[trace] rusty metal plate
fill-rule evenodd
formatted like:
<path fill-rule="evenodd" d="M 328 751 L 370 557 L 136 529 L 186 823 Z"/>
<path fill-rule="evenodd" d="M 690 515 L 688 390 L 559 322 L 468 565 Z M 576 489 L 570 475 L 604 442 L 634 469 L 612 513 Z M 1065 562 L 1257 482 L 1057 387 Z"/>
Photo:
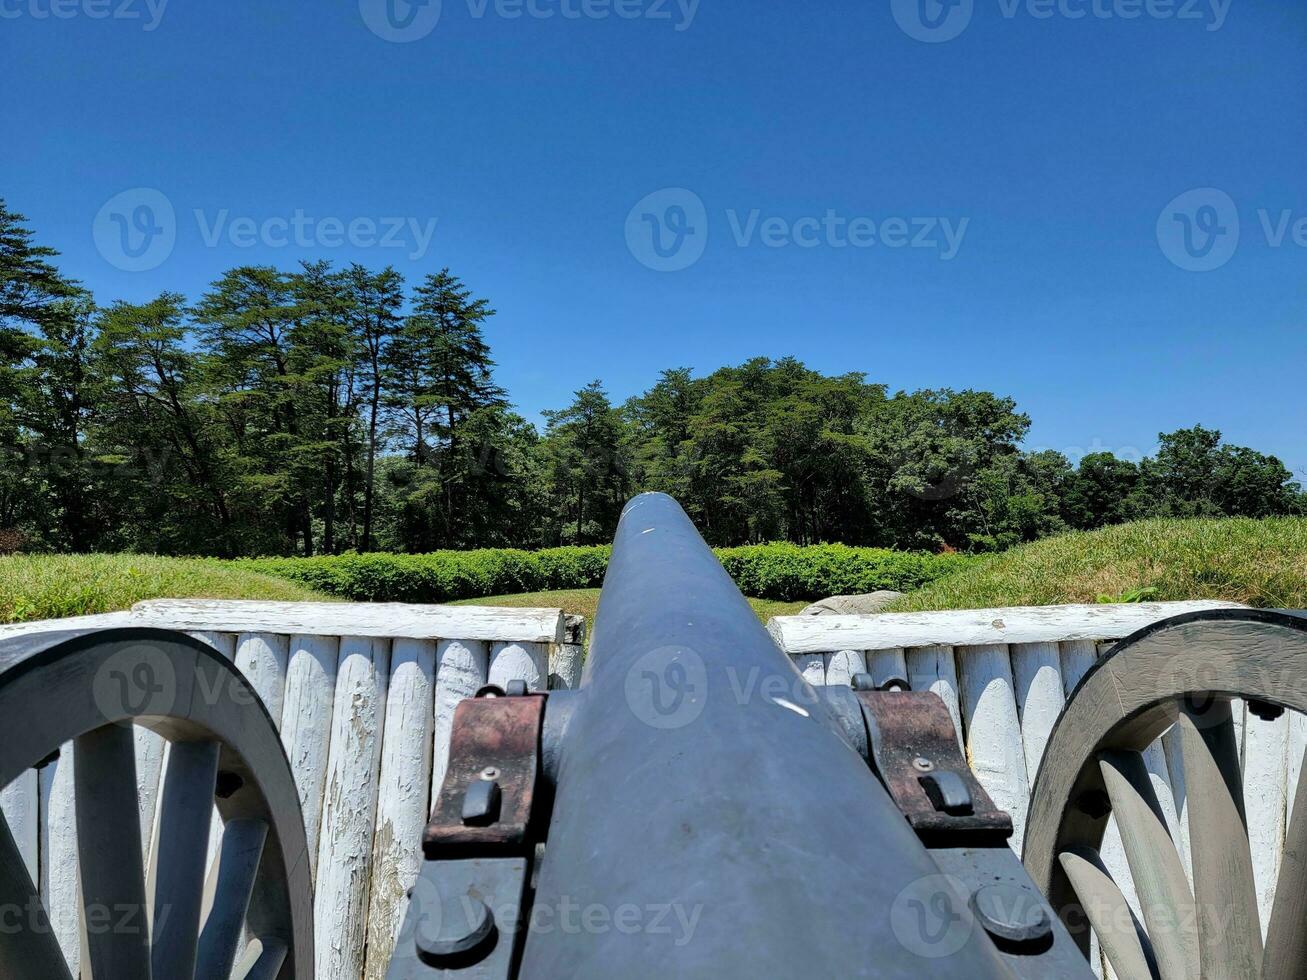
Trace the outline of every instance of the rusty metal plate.
<path fill-rule="evenodd" d="M 530 844 L 529 833 L 538 780 L 540 736 L 546 697 L 540 695 L 467 699 L 457 707 L 451 735 L 449 766 L 423 838 L 424 855 L 429 859 L 517 854 L 525 854 Z M 497 812 L 472 822 L 464 820 L 464 804 L 471 786 L 492 781 L 499 787 Z"/>
<path fill-rule="evenodd" d="M 1010 815 L 996 807 L 961 754 L 952 720 L 943 701 L 932 692 L 860 691 L 856 694 L 862 705 L 868 728 L 873 765 L 894 801 L 923 842 L 929 845 L 952 845 L 979 837 L 1005 840 L 1014 833 Z M 966 803 L 956 806 L 958 794 Z"/>

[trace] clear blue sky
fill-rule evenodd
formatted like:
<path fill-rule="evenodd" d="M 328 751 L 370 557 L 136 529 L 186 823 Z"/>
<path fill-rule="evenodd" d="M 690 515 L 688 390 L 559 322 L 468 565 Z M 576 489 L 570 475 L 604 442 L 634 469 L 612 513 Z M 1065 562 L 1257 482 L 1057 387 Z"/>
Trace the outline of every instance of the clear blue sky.
<path fill-rule="evenodd" d="M 313 3 L 55 0 L 0 0 L 5 145 L 0 155 L 0 191 L 101 300 L 145 298 L 167 288 L 195 297 L 222 269 L 245 262 L 293 266 L 302 257 L 394 265 L 412 281 L 447 264 L 500 310 L 488 332 L 504 383 L 525 415 L 564 404 L 573 389 L 598 376 L 618 400 L 649 386 L 661 368 L 683 365 L 706 371 L 756 355 L 795 355 L 824 372 L 857 370 L 894 388 L 980 387 L 1011 395 L 1034 418 L 1030 446 L 1150 450 L 1157 432 L 1202 421 L 1307 473 L 1307 223 L 1307 143 L 1307 5 L 1281 0 L 970 0 L 948 9 L 928 0 L 812 0 L 802 3 L 710 0 L 452 0 L 410 8 L 403 0 Z M 108 201 L 133 188 L 156 188 L 176 210 L 176 247 L 151 271 L 126 272 L 112 236 L 137 219 L 140 197 Z M 303 226 L 301 248 L 283 225 L 249 228 L 299 212 L 309 218 L 438 220 L 428 249 L 368 247 L 366 225 L 340 247 L 331 224 Z M 650 246 L 656 221 L 673 272 Z"/>

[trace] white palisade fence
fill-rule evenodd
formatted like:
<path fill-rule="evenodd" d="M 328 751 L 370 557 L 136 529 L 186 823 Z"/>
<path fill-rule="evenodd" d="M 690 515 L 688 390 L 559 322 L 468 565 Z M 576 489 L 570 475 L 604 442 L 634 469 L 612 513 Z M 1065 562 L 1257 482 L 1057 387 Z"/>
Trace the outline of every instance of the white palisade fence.
<path fill-rule="evenodd" d="M 0 627 L 0 637 L 76 629 L 144 626 L 186 631 L 212 646 L 239 668 L 278 726 L 299 792 L 315 883 L 316 977 L 320 980 L 382 979 L 421 860 L 421 835 L 444 775 L 455 707 L 485 684 L 523 679 L 533 691 L 578 686 L 584 651 L 584 621 L 557 610 L 424 605 L 161 600 L 141 603 L 128 612 Z M 52 924 L 74 975 L 81 958 L 71 744 L 55 760 L 0 789 L 0 809 L 52 913 Z M 143 845 L 148 851 L 167 746 L 162 738 L 138 726 L 135 736 Z M 215 810 L 210 859 L 216 856 L 218 820 Z"/>
<path fill-rule="evenodd" d="M 825 682 L 847 684 L 850 666 L 863 663 L 878 681 L 886 653 L 904 652 L 911 688 L 937 692 L 949 708 L 969 764 L 997 804 L 1011 812 L 1016 829 L 1012 844 L 1019 851 L 1031 791 L 1049 735 L 1065 703 L 1087 671 L 1122 638 L 1165 618 L 1199 610 L 1231 607 L 1231 603 L 1191 602 L 1058 606 L 852 616 L 793 616 L 772 618 L 768 628 L 807 679 L 821 684 L 817 665 L 827 663 Z M 1307 742 L 1307 718 L 1288 711 L 1273 723 L 1259 719 L 1239 699 L 1232 704 L 1241 752 L 1247 820 L 1263 930 L 1269 920 L 1290 811 L 1294 801 Z M 1186 872 L 1192 880 L 1183 762 L 1177 733 L 1168 732 L 1142 755 Z M 1138 916 L 1140 910 L 1121 839 L 1111 821 L 1102 843 L 1102 858 Z M 1111 969 L 1094 960 L 1096 973 L 1112 977 Z"/>

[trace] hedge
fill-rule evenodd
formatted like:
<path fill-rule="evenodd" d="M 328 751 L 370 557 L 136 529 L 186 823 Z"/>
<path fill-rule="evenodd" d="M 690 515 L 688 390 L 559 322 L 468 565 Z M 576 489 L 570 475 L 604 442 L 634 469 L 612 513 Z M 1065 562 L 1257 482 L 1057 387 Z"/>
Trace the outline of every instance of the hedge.
<path fill-rule="evenodd" d="M 436 552 L 422 555 L 371 554 L 297 558 L 248 559 L 238 562 L 253 570 L 297 581 L 329 594 L 356 601 L 441 602 L 549 590 L 600 587 L 611 551 L 607 545 L 526 551 L 510 549 Z M 852 594 L 888 589 L 908 592 L 973 563 L 970 557 L 831 545 L 809 546 L 770 544 L 716 550 L 717 556 L 747 596 L 785 601 L 812 600 L 838 594 Z"/>

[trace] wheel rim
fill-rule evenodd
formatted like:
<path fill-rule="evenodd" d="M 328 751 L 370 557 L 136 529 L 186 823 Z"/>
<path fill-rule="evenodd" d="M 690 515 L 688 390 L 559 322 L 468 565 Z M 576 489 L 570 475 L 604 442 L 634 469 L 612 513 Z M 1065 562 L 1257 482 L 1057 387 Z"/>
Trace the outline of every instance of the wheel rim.
<path fill-rule="evenodd" d="M 0 743 L 0 786 L 4 786 L 72 742 L 83 977 L 252 978 L 312 980 L 311 890 L 305 837 L 295 784 L 271 717 L 235 667 L 206 644 L 182 634 L 145 628 L 26 637 L 0 643 L 0 714 L 5 730 Z M 26 928 L 0 930 L 0 974 L 68 977 L 70 973 L 5 819 L 0 818 L 0 902 L 34 910 Z M 134 743 L 142 730 L 167 740 L 147 869 L 142 844 Z M 214 866 L 206 868 L 211 815 L 216 804 L 223 828 Z M 132 909 L 140 909 L 141 927 L 123 925 Z M 104 927 L 115 914 L 117 926 Z"/>
<path fill-rule="evenodd" d="M 1087 952 L 1090 924 L 1119 977 L 1297 977 L 1307 948 L 1301 917 L 1307 897 L 1307 792 L 1289 803 L 1293 816 L 1286 829 L 1274 903 L 1263 942 L 1248 834 L 1240 760 L 1229 699 L 1237 696 L 1281 710 L 1307 712 L 1307 619 L 1291 614 L 1251 610 L 1221 610 L 1192 614 L 1165 621 L 1123 640 L 1086 675 L 1073 693 L 1050 738 L 1032 796 L 1023 857 L 1032 876 Z M 1151 782 L 1144 757 L 1165 733 L 1169 747 L 1184 759 L 1192 888 Z M 1113 815 L 1144 919 L 1137 920 L 1101 858 L 1104 833 Z"/>

